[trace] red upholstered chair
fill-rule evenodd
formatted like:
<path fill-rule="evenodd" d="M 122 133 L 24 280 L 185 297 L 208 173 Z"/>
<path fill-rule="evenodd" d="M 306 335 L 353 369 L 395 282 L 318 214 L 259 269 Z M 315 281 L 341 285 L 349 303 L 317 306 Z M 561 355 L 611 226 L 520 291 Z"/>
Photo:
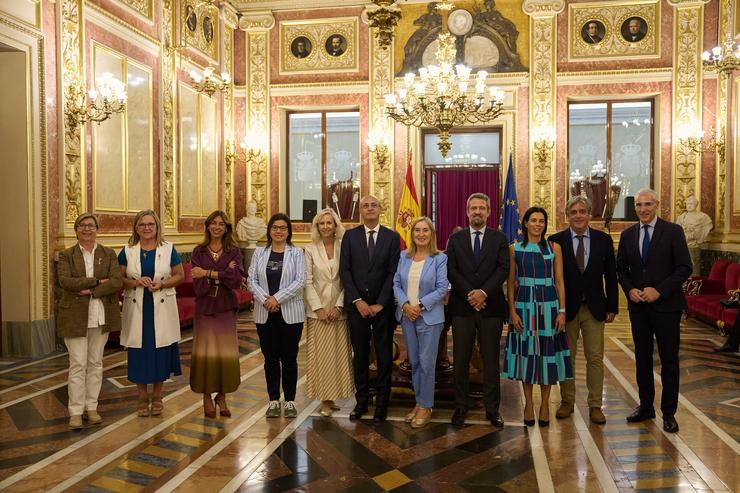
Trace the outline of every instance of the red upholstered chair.
<path fill-rule="evenodd" d="M 724 292 L 725 286 L 725 278 L 727 269 L 732 262 L 721 259 L 714 262 L 711 268 L 708 276 L 691 276 L 684 284 L 684 289 L 687 307 L 687 315 L 694 316 L 696 312 L 696 307 L 699 300 L 695 296 L 699 294 L 718 294 Z"/>
<path fill-rule="evenodd" d="M 720 303 L 720 300 L 730 298 L 729 292 L 735 290 L 740 289 L 740 263 L 732 263 L 727 268 L 723 286 L 718 287 L 716 282 L 709 283 L 703 280 L 695 294 L 687 294 L 686 298 L 689 316 L 697 318 L 711 324 L 715 324 L 719 321 L 723 319 L 722 314 L 725 309 Z"/>
<path fill-rule="evenodd" d="M 184 272 L 184 281 L 176 287 L 178 313 L 181 327 L 188 326 L 192 324 L 194 320 L 195 308 L 195 295 L 191 271 L 193 266 L 189 262 L 183 264 Z"/>

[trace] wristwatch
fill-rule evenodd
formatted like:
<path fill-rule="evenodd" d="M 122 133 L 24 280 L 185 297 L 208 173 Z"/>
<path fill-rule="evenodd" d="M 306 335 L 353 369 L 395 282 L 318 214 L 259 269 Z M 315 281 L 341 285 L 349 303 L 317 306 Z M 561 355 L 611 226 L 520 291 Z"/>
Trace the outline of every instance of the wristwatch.
<path fill-rule="evenodd" d="M 419 305 L 422 311 L 426 311 L 427 310 L 425 306 L 420 302 L 419 301 Z"/>
<path fill-rule="evenodd" d="M 558 313 L 566 313 L 566 309 L 564 308 L 560 308 L 558 311 Z"/>

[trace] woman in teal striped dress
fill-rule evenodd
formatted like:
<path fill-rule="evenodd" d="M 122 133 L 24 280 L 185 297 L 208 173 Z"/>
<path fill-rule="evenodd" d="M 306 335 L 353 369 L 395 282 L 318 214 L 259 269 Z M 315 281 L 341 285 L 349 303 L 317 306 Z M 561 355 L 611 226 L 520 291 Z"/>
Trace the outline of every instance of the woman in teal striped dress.
<path fill-rule="evenodd" d="M 565 296 L 561 250 L 558 244 L 545 241 L 544 236 L 547 226 L 547 212 L 539 207 L 531 207 L 525 213 L 522 220 L 523 241 L 510 246 L 510 269 L 508 283 L 508 299 L 511 322 L 505 348 L 504 373 L 507 378 L 522 381 L 525 398 L 524 421 L 527 426 L 534 426 L 533 385 L 540 384 L 542 400 L 538 416 L 539 426 L 544 427 L 549 425 L 549 398 L 551 386 L 562 380 L 573 378 L 569 350 L 565 330 Z"/>

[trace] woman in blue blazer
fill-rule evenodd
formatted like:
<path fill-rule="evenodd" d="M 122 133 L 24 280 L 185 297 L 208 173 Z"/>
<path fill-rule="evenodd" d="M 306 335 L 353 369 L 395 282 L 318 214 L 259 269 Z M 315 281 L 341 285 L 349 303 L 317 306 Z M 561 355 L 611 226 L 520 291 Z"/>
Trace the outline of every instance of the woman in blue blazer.
<path fill-rule="evenodd" d="M 281 212 L 272 216 L 267 224 L 268 234 L 267 245 L 256 249 L 252 257 L 248 273 L 248 286 L 255 298 L 254 319 L 257 326 L 261 349 L 265 359 L 264 368 L 270 401 L 266 413 L 267 418 L 280 417 L 280 390 L 281 376 L 284 398 L 283 417 L 290 418 L 298 417 L 295 401 L 297 378 L 297 357 L 305 316 L 305 310 L 302 295 L 305 282 L 306 265 L 303 250 L 292 245 L 292 227 L 289 217 Z"/>
<path fill-rule="evenodd" d="M 412 367 L 412 381 L 416 397 L 416 406 L 405 418 L 413 428 L 421 428 L 430 421 L 434 402 L 435 366 L 440 335 L 444 325 L 444 299 L 448 288 L 447 269 L 447 256 L 436 249 L 436 236 L 433 224 L 428 217 L 420 217 L 413 221 L 411 228 L 411 245 L 401 253 L 393 284 L 395 297 L 397 301 L 396 319 L 401 323 L 407 350 L 407 355 Z"/>

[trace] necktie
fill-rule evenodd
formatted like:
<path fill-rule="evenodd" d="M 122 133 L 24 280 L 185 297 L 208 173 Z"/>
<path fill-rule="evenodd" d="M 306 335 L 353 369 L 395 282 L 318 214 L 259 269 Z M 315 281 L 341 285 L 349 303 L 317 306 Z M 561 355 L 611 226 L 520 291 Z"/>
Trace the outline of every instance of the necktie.
<path fill-rule="evenodd" d="M 374 238 L 375 230 L 371 230 L 367 233 L 369 234 L 368 245 L 368 249 L 369 259 L 372 260 L 373 255 L 375 246 L 375 242 Z"/>
<path fill-rule="evenodd" d="M 480 259 L 481 247 L 480 235 L 483 234 L 479 231 L 474 232 L 475 236 L 473 250 L 474 259 L 476 263 L 478 263 Z"/>
<path fill-rule="evenodd" d="M 649 228 L 648 224 L 642 226 L 644 231 L 641 251 L 641 255 L 643 263 L 646 263 L 648 256 L 649 247 L 650 241 Z"/>
<path fill-rule="evenodd" d="M 578 243 L 576 253 L 576 258 L 577 266 L 580 272 L 583 273 L 585 269 L 585 255 L 584 240 L 583 242 L 584 235 L 577 235 Z"/>

